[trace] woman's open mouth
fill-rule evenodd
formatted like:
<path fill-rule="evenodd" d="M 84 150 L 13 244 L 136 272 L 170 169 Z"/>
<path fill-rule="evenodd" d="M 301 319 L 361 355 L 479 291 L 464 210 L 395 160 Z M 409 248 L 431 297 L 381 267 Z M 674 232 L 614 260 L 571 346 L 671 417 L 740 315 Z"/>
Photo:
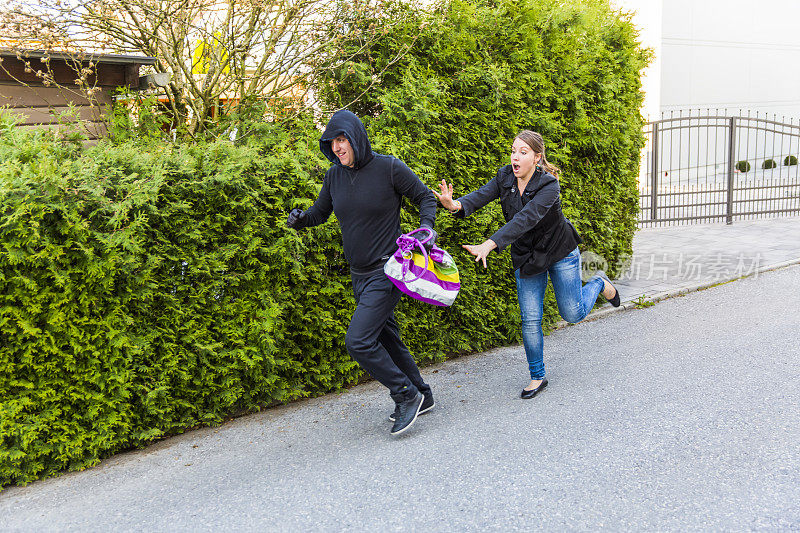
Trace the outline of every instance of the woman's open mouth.
<path fill-rule="evenodd" d="M 512 168 L 515 173 L 519 171 L 520 167 L 520 165 L 516 163 L 512 163 Z"/>

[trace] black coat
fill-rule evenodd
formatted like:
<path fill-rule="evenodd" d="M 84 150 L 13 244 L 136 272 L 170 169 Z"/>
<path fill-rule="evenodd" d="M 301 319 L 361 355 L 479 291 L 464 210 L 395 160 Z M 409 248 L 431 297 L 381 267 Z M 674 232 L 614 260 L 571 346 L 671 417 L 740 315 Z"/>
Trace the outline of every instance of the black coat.
<path fill-rule="evenodd" d="M 480 188 L 458 199 L 463 207 L 455 216 L 466 217 L 495 199 L 499 198 L 506 223 L 489 238 L 497 244 L 498 253 L 509 245 L 514 269 L 520 269 L 521 277 L 532 277 L 547 270 L 551 265 L 567 256 L 583 241 L 573 226 L 564 216 L 561 209 L 560 186 L 556 177 L 537 168 L 521 196 L 510 164 L 499 169 L 495 177 Z"/>

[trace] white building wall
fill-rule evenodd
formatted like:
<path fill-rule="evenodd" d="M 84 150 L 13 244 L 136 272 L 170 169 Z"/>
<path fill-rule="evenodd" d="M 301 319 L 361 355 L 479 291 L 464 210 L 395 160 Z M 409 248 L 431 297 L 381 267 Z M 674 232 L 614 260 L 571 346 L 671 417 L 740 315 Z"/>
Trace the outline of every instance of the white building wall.
<path fill-rule="evenodd" d="M 642 111 L 645 120 L 655 120 L 659 118 L 661 109 L 662 35 L 662 18 L 663 0 L 612 0 L 612 4 L 615 8 L 632 15 L 632 21 L 639 33 L 639 40 L 643 46 L 653 51 L 653 57 L 650 64 L 642 71 L 642 85 L 645 96 Z"/>
<path fill-rule="evenodd" d="M 739 111 L 800 118 L 800 69 L 796 67 L 800 59 L 800 0 L 762 0 L 758 2 L 747 0 L 669 0 L 663 3 L 660 100 L 662 112 L 702 108 L 727 109 L 728 113 Z M 641 0 L 640 4 L 647 5 L 648 0 Z"/>
<path fill-rule="evenodd" d="M 800 120 L 800 27 L 800 0 L 660 0 L 611 0 L 613 7 L 632 13 L 642 44 L 654 51 L 654 60 L 643 72 L 643 88 L 646 94 L 642 112 L 647 120 L 657 119 L 661 113 L 703 109 L 723 109 L 730 113 L 746 112 L 773 115 Z"/>

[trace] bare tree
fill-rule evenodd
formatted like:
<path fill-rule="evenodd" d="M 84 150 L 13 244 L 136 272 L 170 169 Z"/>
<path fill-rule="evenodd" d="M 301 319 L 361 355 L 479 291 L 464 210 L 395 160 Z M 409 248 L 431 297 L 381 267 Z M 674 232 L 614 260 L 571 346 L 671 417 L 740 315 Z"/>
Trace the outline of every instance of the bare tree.
<path fill-rule="evenodd" d="M 345 36 L 352 45 L 354 36 L 366 46 L 382 36 L 393 22 L 381 16 L 386 0 L 129 0 L 20 0 L 13 11 L 50 28 L 54 41 L 60 41 L 76 51 L 101 50 L 107 53 L 142 54 L 159 59 L 154 71 L 169 74 L 170 80 L 162 96 L 166 107 L 179 124 L 185 124 L 188 134 L 193 135 L 208 128 L 219 115 L 228 113 L 235 107 L 261 101 L 276 117 L 316 104 L 311 93 L 310 75 L 321 68 L 334 68 L 349 58 L 343 56 L 341 43 Z M 366 19 L 376 22 L 367 25 L 355 23 Z"/>

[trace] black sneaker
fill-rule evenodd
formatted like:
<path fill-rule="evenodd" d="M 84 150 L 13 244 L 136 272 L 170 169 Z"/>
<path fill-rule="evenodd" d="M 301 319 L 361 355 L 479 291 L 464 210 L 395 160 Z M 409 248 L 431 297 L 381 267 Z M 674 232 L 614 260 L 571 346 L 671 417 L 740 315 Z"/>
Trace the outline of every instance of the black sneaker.
<path fill-rule="evenodd" d="M 424 397 L 419 391 L 408 399 L 407 395 L 401 393 L 396 395 L 392 395 L 397 405 L 397 416 L 391 431 L 392 436 L 402 433 L 412 426 L 418 416 Z"/>
<path fill-rule="evenodd" d="M 434 399 L 432 393 L 429 389 L 427 392 L 422 392 L 424 398 L 418 414 L 421 415 L 426 413 L 430 411 L 435 405 Z M 399 407 L 397 403 L 396 406 L 395 411 L 389 415 L 389 421 L 394 422 L 397 417 Z"/>

